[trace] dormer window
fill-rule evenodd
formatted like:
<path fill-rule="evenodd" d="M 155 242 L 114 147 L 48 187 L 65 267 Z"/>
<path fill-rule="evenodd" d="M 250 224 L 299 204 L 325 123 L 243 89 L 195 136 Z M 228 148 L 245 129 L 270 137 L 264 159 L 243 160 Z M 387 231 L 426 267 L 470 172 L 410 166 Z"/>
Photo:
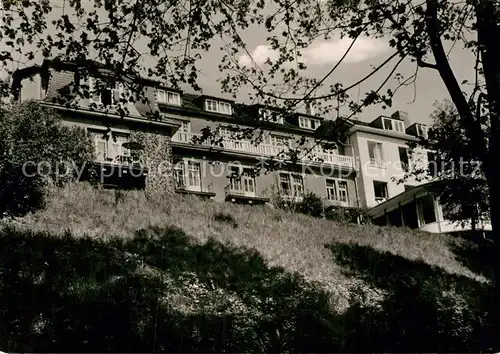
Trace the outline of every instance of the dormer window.
<path fill-rule="evenodd" d="M 161 89 L 157 89 L 157 101 L 161 103 L 164 103 L 172 105 L 180 106 L 181 104 L 181 98 L 179 93 L 165 90 Z"/>
<path fill-rule="evenodd" d="M 228 115 L 232 115 L 232 108 L 230 103 L 221 101 L 218 101 L 210 99 L 206 99 L 205 102 L 205 108 L 207 111 L 219 113 Z"/>
<path fill-rule="evenodd" d="M 89 80 L 89 86 L 90 102 L 96 104 L 101 105 L 112 108 L 119 105 L 120 101 L 124 96 L 124 87 L 122 83 L 117 83 L 110 87 L 103 87 L 105 84 L 99 83 L 97 79 L 90 77 Z"/>
<path fill-rule="evenodd" d="M 277 112 L 267 109 L 261 109 L 263 108 L 259 109 L 259 120 L 272 122 L 280 124 L 284 124 L 284 120 L 282 115 Z"/>
<path fill-rule="evenodd" d="M 417 136 L 422 137 L 426 139 L 428 138 L 428 127 L 425 125 L 421 124 L 417 124 L 416 127 Z"/>
<path fill-rule="evenodd" d="M 406 132 L 405 131 L 404 122 L 402 121 L 389 118 L 383 118 L 383 128 L 386 130 L 394 131 L 402 133 Z"/>
<path fill-rule="evenodd" d="M 300 128 L 309 129 L 317 129 L 320 125 L 320 121 L 315 119 L 310 118 L 301 116 L 300 118 L 299 116 L 299 126 Z"/>

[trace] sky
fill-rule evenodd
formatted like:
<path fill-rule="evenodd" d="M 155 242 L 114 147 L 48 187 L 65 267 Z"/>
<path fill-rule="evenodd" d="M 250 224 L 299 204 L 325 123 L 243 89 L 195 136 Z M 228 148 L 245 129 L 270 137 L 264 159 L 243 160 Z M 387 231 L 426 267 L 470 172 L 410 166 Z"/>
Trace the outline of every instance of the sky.
<path fill-rule="evenodd" d="M 359 120 L 368 122 L 380 115 L 390 115 L 397 109 L 408 113 L 410 121 L 428 124 L 432 123 L 430 116 L 434 108 L 434 104 L 450 98 L 439 74 L 436 70 L 420 67 L 415 85 L 400 88 L 393 99 L 393 106 L 384 110 L 379 106 L 366 108 L 357 116 Z M 380 39 L 361 38 L 355 44 L 345 59 L 332 76 L 328 83 L 342 82 L 345 87 L 363 77 L 370 72 L 372 67 L 378 65 L 393 53 L 386 42 Z M 308 75 L 320 78 L 336 64 L 350 44 L 350 39 L 334 39 L 327 41 L 317 41 L 302 54 L 308 67 Z M 457 46 L 449 53 L 450 62 L 459 82 L 466 80 L 472 81 L 474 74 L 473 68 L 475 59 L 471 53 Z M 217 71 L 212 69 L 211 61 L 217 61 L 207 56 L 200 77 L 200 82 L 206 93 L 214 95 L 221 90 L 216 82 L 219 75 Z M 268 57 L 272 59 L 277 56 L 264 42 L 254 37 L 253 43 L 248 43 L 249 50 L 254 60 L 260 64 L 264 63 Z M 379 86 L 385 76 L 392 67 L 382 71 L 380 75 L 375 75 L 362 84 L 360 88 L 351 91 L 351 97 L 356 99 L 359 91 L 361 99 L 364 93 Z M 404 77 L 408 77 L 414 73 L 415 64 L 406 59 L 400 66 L 398 70 Z M 250 59 L 246 54 L 242 54 L 238 57 L 240 65 L 250 65 Z M 397 84 L 396 80 L 391 80 L 386 87 L 396 88 Z M 215 52 L 208 56 L 216 57 Z"/>
<path fill-rule="evenodd" d="M 401 110 L 407 112 L 411 122 L 430 123 L 430 116 L 436 103 L 449 97 L 437 70 L 420 67 L 415 86 L 402 87 L 393 98 L 393 106 L 383 110 L 380 106 L 366 108 L 356 117 L 361 121 L 371 121 L 381 114 L 390 115 L 396 110 Z M 344 87 L 349 85 L 363 77 L 371 71 L 373 66 L 379 65 L 393 52 L 385 39 L 377 39 L 360 36 L 343 62 L 325 84 L 342 83 Z M 328 40 L 323 39 L 315 41 L 312 45 L 302 52 L 304 61 L 308 67 L 306 72 L 307 76 L 320 78 L 336 64 L 351 43 L 351 39 L 341 39 L 336 36 Z M 223 42 L 214 40 L 211 51 L 202 53 L 202 59 L 197 67 L 201 70 L 197 81 L 205 93 L 214 96 L 222 96 L 220 86 L 217 80 L 223 76 L 218 69 L 222 53 L 218 50 Z M 276 54 L 269 47 L 265 40 L 269 34 L 263 29 L 253 28 L 246 33 L 240 33 L 254 61 L 262 65 L 268 58 L 276 58 Z M 457 44 L 450 53 L 450 61 L 459 82 L 473 79 L 474 56 Z M 358 88 L 350 92 L 351 98 L 356 98 L 359 92 L 361 99 L 366 92 L 379 86 L 385 76 L 392 67 L 388 67 L 365 82 Z M 415 64 L 406 60 L 400 66 L 398 71 L 405 77 L 412 75 L 415 69 Z M 236 58 L 241 65 L 251 65 L 251 60 L 245 53 L 239 53 Z M 238 95 L 237 101 L 245 102 L 248 91 L 242 90 Z M 397 81 L 393 80 L 386 86 L 394 89 L 397 85 Z M 39 64 L 42 58 L 38 58 L 26 64 Z M 145 44 L 139 41 L 135 46 L 145 48 Z M 53 19 L 58 16 L 56 12 L 51 15 Z"/>

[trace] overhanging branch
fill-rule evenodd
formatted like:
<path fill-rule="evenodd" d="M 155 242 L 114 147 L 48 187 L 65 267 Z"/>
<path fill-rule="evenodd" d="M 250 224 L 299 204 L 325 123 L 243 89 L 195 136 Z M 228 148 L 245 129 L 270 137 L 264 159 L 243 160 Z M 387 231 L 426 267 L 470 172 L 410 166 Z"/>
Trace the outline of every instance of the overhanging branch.
<path fill-rule="evenodd" d="M 480 124 L 475 118 L 455 76 L 443 47 L 440 29 L 438 22 L 438 0 L 426 0 L 426 7 L 425 16 L 427 35 L 428 33 L 431 48 L 435 59 L 437 69 L 450 95 L 452 100 L 456 107 L 465 128 L 473 144 L 479 151 L 478 156 L 480 156 L 482 163 L 487 167 L 489 165 L 488 152 L 485 137 Z"/>
<path fill-rule="evenodd" d="M 432 64 L 425 62 L 421 59 L 417 59 L 417 64 L 419 67 L 426 68 L 435 69 L 437 70 L 438 68 L 436 64 Z"/>

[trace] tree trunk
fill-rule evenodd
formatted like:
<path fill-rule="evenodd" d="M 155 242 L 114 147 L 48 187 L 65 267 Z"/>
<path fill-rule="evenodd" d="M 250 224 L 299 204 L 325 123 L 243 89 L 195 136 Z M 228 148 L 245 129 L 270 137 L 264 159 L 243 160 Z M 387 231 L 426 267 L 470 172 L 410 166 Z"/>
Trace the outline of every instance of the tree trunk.
<path fill-rule="evenodd" d="M 500 229 L 500 169 L 497 160 L 500 155 L 500 43 L 500 3 L 490 0 L 478 0 L 475 7 L 477 22 L 478 46 L 481 56 L 486 86 L 486 94 L 488 105 L 490 127 L 489 144 L 489 159 L 486 163 L 485 172 L 488 182 L 490 197 L 490 214 L 493 233 L 494 249 L 493 263 L 494 273 L 494 302 L 490 317 L 493 325 L 491 333 L 492 345 L 494 352 L 500 350 Z"/>
<path fill-rule="evenodd" d="M 478 48 L 480 52 L 486 85 L 486 93 L 490 125 L 489 136 L 484 133 L 478 119 L 481 112 L 474 114 L 469 106 L 452 70 L 442 44 L 438 15 L 439 0 L 426 0 L 426 29 L 429 36 L 430 45 L 436 62 L 436 67 L 454 103 L 461 118 L 462 123 L 475 147 L 482 162 L 482 168 L 488 183 L 490 198 L 490 214 L 495 252 L 492 262 L 494 262 L 494 301 L 489 316 L 493 325 L 489 334 L 492 350 L 496 351 L 500 350 L 500 166 L 496 160 L 500 155 L 500 42 L 500 4 L 494 0 L 476 0 L 472 3 L 475 9 L 478 40 Z"/>

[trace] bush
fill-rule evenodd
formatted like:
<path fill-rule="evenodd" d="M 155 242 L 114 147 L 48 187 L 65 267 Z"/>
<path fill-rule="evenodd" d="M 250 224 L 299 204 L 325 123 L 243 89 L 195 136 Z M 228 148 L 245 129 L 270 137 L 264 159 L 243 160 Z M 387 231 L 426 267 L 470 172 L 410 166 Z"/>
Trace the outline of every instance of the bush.
<path fill-rule="evenodd" d="M 324 211 L 322 199 L 318 196 L 313 193 L 307 193 L 300 202 L 297 203 L 297 211 L 303 214 L 309 215 L 318 218 L 324 217 Z"/>
<path fill-rule="evenodd" d="M 325 209 L 325 218 L 329 220 L 335 221 L 341 223 L 365 223 L 364 216 L 363 218 L 364 213 L 364 209 L 360 208 L 348 208 L 335 206 L 331 206 Z"/>
<path fill-rule="evenodd" d="M 318 218 L 322 218 L 324 215 L 324 211 L 322 199 L 318 196 L 313 193 L 308 193 L 303 196 L 302 200 L 297 202 L 281 199 L 277 199 L 276 204 L 280 209 L 286 210 L 291 212 L 300 213 Z"/>
<path fill-rule="evenodd" d="M 62 125 L 60 117 L 54 110 L 46 108 L 34 102 L 28 102 L 0 109 L 0 215 L 21 215 L 39 208 L 44 205 L 47 184 L 61 185 L 80 177 L 92 165 L 94 149 L 92 142 L 83 129 L 79 128 L 70 128 Z"/>

